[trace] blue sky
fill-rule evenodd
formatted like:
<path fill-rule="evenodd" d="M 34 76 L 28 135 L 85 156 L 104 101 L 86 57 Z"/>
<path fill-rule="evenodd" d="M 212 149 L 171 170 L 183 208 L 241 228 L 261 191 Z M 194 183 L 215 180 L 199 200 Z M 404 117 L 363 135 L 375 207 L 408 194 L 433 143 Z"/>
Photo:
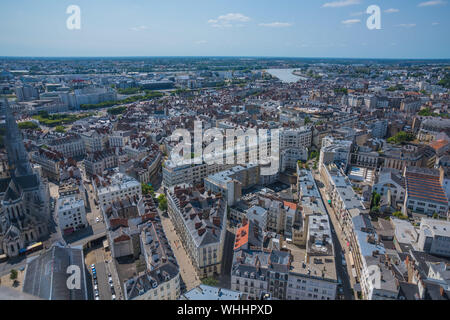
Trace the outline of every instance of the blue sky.
<path fill-rule="evenodd" d="M 450 0 L 238 0 L 49 0 L 0 0 L 0 56 L 209 56 L 255 56 L 310 57 L 391 58 L 450 58 Z M 365 11 L 369 5 L 377 5 L 381 8 L 382 30 L 367 30 L 366 21 L 369 16 Z M 81 30 L 67 30 L 66 25 L 68 5 L 78 5 L 81 9 Z"/>

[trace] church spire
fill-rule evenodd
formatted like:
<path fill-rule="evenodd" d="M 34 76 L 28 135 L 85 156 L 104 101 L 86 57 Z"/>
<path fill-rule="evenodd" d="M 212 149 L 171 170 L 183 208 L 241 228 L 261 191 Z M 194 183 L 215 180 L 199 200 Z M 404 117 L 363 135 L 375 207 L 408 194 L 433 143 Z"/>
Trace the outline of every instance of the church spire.
<path fill-rule="evenodd" d="M 3 106 L 3 111 L 5 115 L 6 133 L 5 140 L 5 144 L 8 155 L 8 160 L 11 176 L 23 176 L 32 174 L 32 170 L 30 165 L 27 151 L 25 149 L 23 141 L 21 132 L 12 113 L 7 100 L 8 99 L 4 99 Z"/>

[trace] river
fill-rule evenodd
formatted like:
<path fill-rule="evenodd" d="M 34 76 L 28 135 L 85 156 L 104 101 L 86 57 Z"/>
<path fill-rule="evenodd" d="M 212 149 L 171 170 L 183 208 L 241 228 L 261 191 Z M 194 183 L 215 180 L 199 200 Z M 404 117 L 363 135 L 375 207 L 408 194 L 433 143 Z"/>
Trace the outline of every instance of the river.
<path fill-rule="evenodd" d="M 299 80 L 306 80 L 306 78 L 294 75 L 292 72 L 297 69 L 267 69 L 266 72 L 286 83 L 293 83 L 298 81 Z"/>

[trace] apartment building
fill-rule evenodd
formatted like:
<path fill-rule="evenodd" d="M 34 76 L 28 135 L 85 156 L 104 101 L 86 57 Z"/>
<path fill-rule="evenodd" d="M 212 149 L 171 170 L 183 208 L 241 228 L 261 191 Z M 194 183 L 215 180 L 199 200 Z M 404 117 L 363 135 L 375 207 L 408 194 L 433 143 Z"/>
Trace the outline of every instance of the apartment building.
<path fill-rule="evenodd" d="M 423 218 L 420 225 L 418 243 L 418 248 L 422 251 L 435 255 L 446 257 L 450 257 L 450 222 L 442 220 L 433 219 L 429 219 Z"/>
<path fill-rule="evenodd" d="M 133 178 L 118 172 L 115 172 L 109 176 L 103 177 L 96 176 L 93 183 L 94 189 L 96 193 L 99 204 L 104 207 L 111 205 L 114 201 L 127 199 L 135 197 L 140 198 L 142 194 L 141 184 Z"/>
<path fill-rule="evenodd" d="M 260 170 L 258 165 L 252 164 L 247 164 L 249 165 L 236 166 L 224 171 L 211 175 L 204 179 L 204 185 L 207 191 L 211 191 L 214 193 L 221 193 L 229 206 L 234 205 L 240 198 L 243 190 L 253 187 L 259 183 Z"/>
<path fill-rule="evenodd" d="M 84 143 L 82 139 L 78 134 L 72 134 L 61 138 L 56 138 L 51 140 L 47 143 L 50 148 L 55 151 L 62 153 L 66 158 L 75 157 L 81 157 L 85 155 L 86 151 Z"/>
<path fill-rule="evenodd" d="M 84 159 L 84 163 L 85 171 L 88 176 L 98 175 L 102 175 L 105 169 L 117 167 L 119 165 L 118 161 L 118 157 L 113 150 L 107 150 L 103 151 L 99 151 L 87 154 L 86 158 Z"/>
<path fill-rule="evenodd" d="M 54 151 L 48 149 L 40 148 L 37 151 L 33 152 L 31 157 L 32 161 L 40 165 L 41 166 L 43 175 L 50 180 L 54 181 L 59 182 L 60 178 L 60 163 L 64 161 L 64 157 L 62 153 Z"/>
<path fill-rule="evenodd" d="M 156 215 L 144 224 L 140 233 L 140 247 L 146 263 L 146 270 L 137 276 L 126 281 L 124 285 L 125 297 L 126 300 L 178 300 L 181 292 L 180 286 L 181 280 L 178 263 L 170 245 L 165 235 L 160 219 Z"/>
<path fill-rule="evenodd" d="M 351 252 L 351 256 L 353 275 L 357 281 L 356 290 L 361 293 L 363 298 L 369 300 L 396 300 L 399 293 L 399 286 L 392 270 L 390 267 L 385 255 L 386 251 L 370 221 L 370 218 L 366 215 L 360 215 L 352 218 L 352 231 L 350 236 Z"/>
<path fill-rule="evenodd" d="M 336 299 L 337 280 L 333 254 L 333 249 L 329 247 L 331 236 L 326 242 L 327 244 L 323 247 L 318 243 L 325 239 L 322 234 L 318 235 L 312 222 L 310 245 L 304 249 L 284 241 L 282 237 L 274 238 L 263 233 L 259 225 L 253 221 L 244 220 L 242 226 L 237 230 L 236 235 L 231 276 L 231 289 L 247 294 L 250 300 L 261 299 L 265 294 L 269 294 L 272 298 L 286 300 L 332 300 Z M 316 255 L 316 248 L 322 253 Z M 263 243 L 268 245 L 263 247 Z"/>
<path fill-rule="evenodd" d="M 348 239 L 351 232 L 351 222 L 353 217 L 357 216 L 366 211 L 366 209 L 359 197 L 354 191 L 351 183 L 348 178 L 344 173 L 343 170 L 334 164 L 330 164 L 330 165 L 323 167 L 321 171 L 324 184 L 326 188 L 326 194 L 328 198 L 326 200 L 334 210 L 339 223 L 343 229 L 346 238 Z"/>
<path fill-rule="evenodd" d="M 126 161 L 122 161 L 119 165 L 119 170 L 124 173 L 132 177 L 133 177 L 141 183 L 145 184 L 152 183 L 157 178 L 161 171 L 162 154 L 160 151 L 152 150 L 146 156 L 139 160 L 131 158 Z"/>
<path fill-rule="evenodd" d="M 185 183 L 190 184 L 194 184 L 202 183 L 204 178 L 221 171 L 229 169 L 233 167 L 233 164 L 213 164 L 209 165 L 205 163 L 196 165 L 188 165 L 178 166 L 174 164 L 170 159 L 164 162 L 162 171 L 163 173 L 163 183 L 165 187 L 172 187 L 176 185 Z"/>
<path fill-rule="evenodd" d="M 319 159 L 319 167 L 322 168 L 322 167 L 335 162 L 342 162 L 345 166 L 349 163 L 352 144 L 352 141 L 344 140 L 339 140 L 334 138 L 330 136 L 328 136 L 322 139 L 322 144 Z"/>
<path fill-rule="evenodd" d="M 294 148 L 298 149 L 303 148 L 309 148 L 312 143 L 312 131 L 311 127 L 302 127 L 297 129 L 284 129 L 280 130 L 280 150 Z"/>
<path fill-rule="evenodd" d="M 204 189 L 195 189 L 189 185 L 178 185 L 167 190 L 168 208 L 168 213 L 174 224 L 182 243 L 196 270 L 200 278 L 208 277 L 221 272 L 223 250 L 226 228 L 227 202 L 220 196 L 216 196 L 209 192 L 205 192 Z"/>
<path fill-rule="evenodd" d="M 108 135 L 101 134 L 99 133 L 95 130 L 89 130 L 91 131 L 83 132 L 81 133 L 81 137 L 85 146 L 85 148 L 86 152 L 91 153 L 99 152 L 103 150 L 106 146 L 106 144 L 108 140 Z"/>
<path fill-rule="evenodd" d="M 84 228 L 88 226 L 86 215 L 85 206 L 84 200 L 76 197 L 75 195 L 70 195 L 58 199 L 56 207 L 58 219 L 58 224 L 63 234 L 69 234 L 73 232 Z"/>
<path fill-rule="evenodd" d="M 267 230 L 275 233 L 284 235 L 287 238 L 292 239 L 293 237 L 294 229 L 301 218 L 299 209 L 297 204 L 284 200 L 277 196 L 277 195 L 267 191 L 262 191 L 257 194 L 257 202 L 259 206 L 267 210 Z"/>
<path fill-rule="evenodd" d="M 118 130 L 120 131 L 113 131 L 109 136 L 109 145 L 111 148 L 118 147 L 122 148 L 126 145 L 127 145 L 130 140 L 131 132 L 129 131 L 122 131 Z"/>

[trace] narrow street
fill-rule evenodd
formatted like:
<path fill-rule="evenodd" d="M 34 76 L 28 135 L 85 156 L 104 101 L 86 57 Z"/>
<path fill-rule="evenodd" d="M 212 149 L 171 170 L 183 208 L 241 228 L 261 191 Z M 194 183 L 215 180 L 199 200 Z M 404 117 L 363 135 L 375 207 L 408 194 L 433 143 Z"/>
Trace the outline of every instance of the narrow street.
<path fill-rule="evenodd" d="M 158 209 L 161 218 L 161 222 L 165 233 L 167 238 L 168 239 L 176 258 L 179 265 L 181 277 L 185 285 L 186 292 L 201 284 L 201 281 L 200 281 L 193 265 L 183 246 L 179 237 L 175 231 L 174 226 L 170 218 L 166 216 Z M 185 290 L 180 290 L 182 292 Z"/>
<path fill-rule="evenodd" d="M 351 274 L 351 264 L 348 262 L 351 261 L 348 256 L 350 253 L 348 252 L 346 243 L 344 239 L 343 232 L 338 222 L 333 208 L 328 203 L 328 198 L 323 184 L 320 180 L 320 175 L 316 175 L 316 171 L 313 171 L 313 175 L 321 196 L 322 202 L 330 218 L 332 231 L 333 241 L 335 248 L 335 258 L 337 274 L 341 281 L 345 300 L 353 300 L 355 296 L 353 288 L 354 283 L 353 283 Z M 345 260 L 345 267 L 343 264 L 343 256 Z"/>

